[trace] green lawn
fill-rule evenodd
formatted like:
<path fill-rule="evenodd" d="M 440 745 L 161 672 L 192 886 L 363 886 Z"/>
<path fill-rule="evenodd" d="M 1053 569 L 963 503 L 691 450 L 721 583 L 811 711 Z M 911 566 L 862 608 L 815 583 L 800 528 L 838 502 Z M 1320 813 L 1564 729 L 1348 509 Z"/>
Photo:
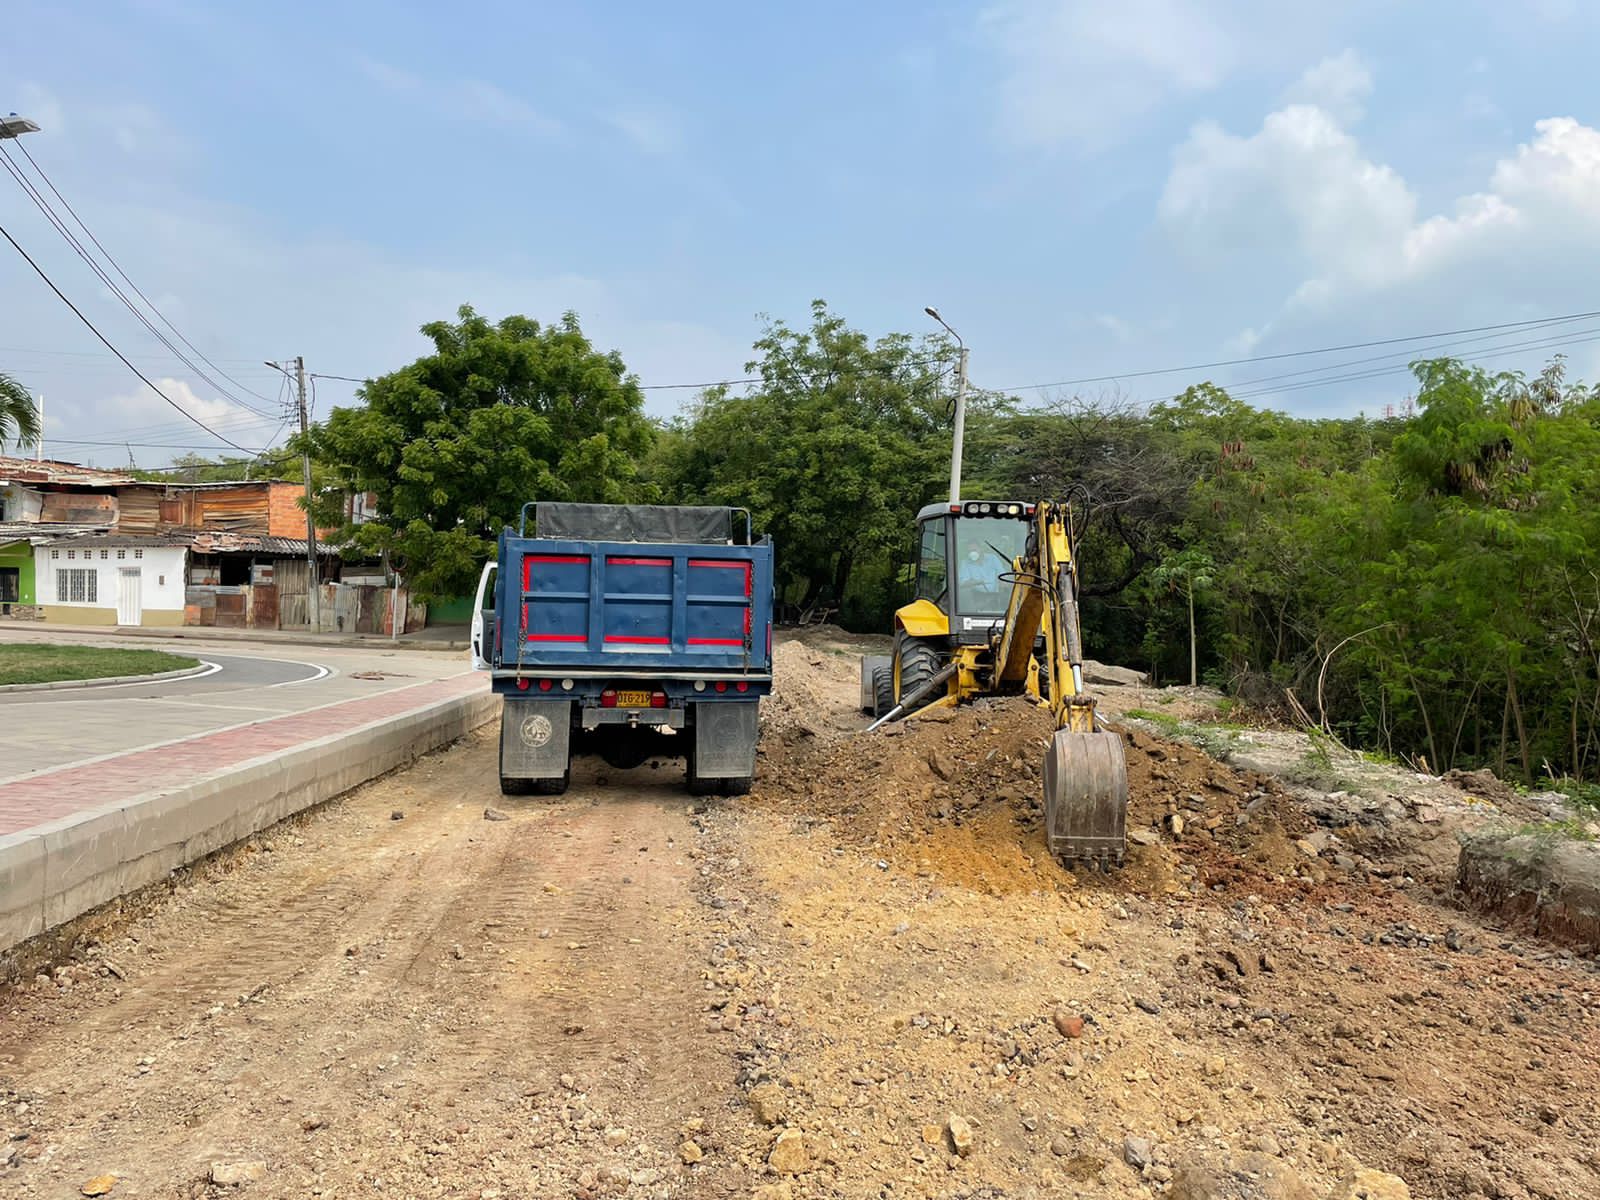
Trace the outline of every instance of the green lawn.
<path fill-rule="evenodd" d="M 150 650 L 112 649 L 94 647 L 33 644 L 0 645 L 0 685 L 24 684 L 148 674 L 184 669 L 198 665 L 198 659 Z"/>

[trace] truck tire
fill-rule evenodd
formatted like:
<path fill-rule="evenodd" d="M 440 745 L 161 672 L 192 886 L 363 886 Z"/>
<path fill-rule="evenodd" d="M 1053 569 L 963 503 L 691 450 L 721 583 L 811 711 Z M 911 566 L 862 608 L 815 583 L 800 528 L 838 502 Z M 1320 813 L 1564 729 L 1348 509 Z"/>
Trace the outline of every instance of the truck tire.
<path fill-rule="evenodd" d="M 894 700 L 896 704 L 915 693 L 932 679 L 943 666 L 939 649 L 926 641 L 911 637 L 903 633 L 897 634 L 895 643 Z"/>
<path fill-rule="evenodd" d="M 523 778 L 509 777 L 501 775 L 499 780 L 501 794 L 508 796 L 519 796 L 531 794 L 531 785 L 534 781 Z"/>
<path fill-rule="evenodd" d="M 570 783 L 570 767 L 561 777 L 529 779 L 521 781 L 529 786 L 529 791 L 533 794 L 556 796 L 563 794 L 568 790 Z"/>
<path fill-rule="evenodd" d="M 753 784 L 753 778 L 748 776 L 726 778 L 719 780 L 721 794 L 730 797 L 746 795 L 750 791 Z"/>
<path fill-rule="evenodd" d="M 696 796 L 703 796 L 717 793 L 721 781 L 714 779 L 703 779 L 697 773 L 695 755 L 692 746 L 685 756 L 686 786 L 689 793 Z"/>

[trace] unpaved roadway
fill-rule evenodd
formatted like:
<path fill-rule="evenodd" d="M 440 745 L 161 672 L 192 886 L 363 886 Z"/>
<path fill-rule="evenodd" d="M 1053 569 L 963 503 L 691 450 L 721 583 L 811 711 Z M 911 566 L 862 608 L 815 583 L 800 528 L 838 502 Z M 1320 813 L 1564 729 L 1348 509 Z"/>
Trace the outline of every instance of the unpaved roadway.
<path fill-rule="evenodd" d="M 228 853 L 80 940 L 76 950 L 0 996 L 0 1195 L 67 1197 L 108 1174 L 113 1198 L 233 1195 L 209 1177 L 260 1176 L 239 1189 L 252 1196 L 1138 1197 L 1305 1200 L 1402 1195 L 1392 1173 L 1422 1197 L 1572 1200 L 1600 1195 L 1598 977 L 1592 960 L 1504 932 L 1453 906 L 1445 879 L 1424 876 L 1399 839 L 1375 833 L 1348 868 L 1295 847 L 1314 824 L 1269 782 L 1237 775 L 1196 751 L 1140 736 L 1130 749 L 1136 829 L 1151 830 L 1119 877 L 1073 879 L 1043 857 L 1032 776 L 1044 731 L 1035 712 L 993 704 L 870 742 L 853 736 L 849 643 L 784 646 L 787 687 L 768 709 L 761 787 L 746 801 L 691 802 L 677 767 L 579 771 L 566 798 L 500 798 L 490 730 Z"/>

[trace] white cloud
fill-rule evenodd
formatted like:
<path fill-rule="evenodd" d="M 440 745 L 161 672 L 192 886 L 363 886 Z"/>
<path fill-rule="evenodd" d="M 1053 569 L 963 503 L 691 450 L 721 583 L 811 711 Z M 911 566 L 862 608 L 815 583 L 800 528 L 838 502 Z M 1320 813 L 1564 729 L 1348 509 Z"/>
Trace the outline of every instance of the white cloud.
<path fill-rule="evenodd" d="M 609 123 L 625 136 L 640 150 L 648 154 L 662 156 L 673 154 L 682 146 L 681 127 L 671 114 L 659 108 L 633 108 L 615 111 L 608 116 Z"/>
<path fill-rule="evenodd" d="M 356 59 L 357 68 L 370 80 L 385 90 L 414 96 L 426 93 L 429 105 L 450 119 L 483 122 L 512 127 L 522 127 L 543 135 L 553 135 L 561 132 L 562 124 L 521 97 L 491 82 L 473 78 L 439 81 L 426 80 L 407 70 L 360 54 Z"/>
<path fill-rule="evenodd" d="M 1237 292 L 1273 297 L 1265 307 L 1253 300 L 1234 345 L 1275 349 L 1331 326 L 1408 333 L 1530 318 L 1592 308 L 1590 266 L 1600 254 L 1600 131 L 1567 116 L 1537 121 L 1532 138 L 1496 162 L 1482 190 L 1460 196 L 1440 212 L 1422 213 L 1415 191 L 1394 167 L 1375 161 L 1346 127 L 1351 96 L 1363 93 L 1362 72 L 1323 64 L 1313 69 L 1292 94 L 1301 99 L 1267 115 L 1257 131 L 1244 137 L 1202 122 L 1176 150 L 1157 213 L 1164 231 L 1197 271 L 1226 279 Z M 1310 102 L 1320 89 L 1324 103 Z"/>
<path fill-rule="evenodd" d="M 1308 70 L 1290 90 L 1287 97 L 1291 102 L 1310 105 L 1326 111 L 1345 123 L 1355 122 L 1363 114 L 1365 101 L 1372 89 L 1373 80 L 1370 69 L 1355 51 L 1347 49 L 1341 53 L 1325 59 Z"/>
<path fill-rule="evenodd" d="M 1112 140 L 1117 122 L 1153 108 L 1170 94 L 1212 89 L 1238 63 L 1239 51 L 1234 34 L 1197 6 L 1180 0 L 1002 0 L 981 12 L 980 26 L 1005 65 L 1000 90 L 1003 135 L 1022 146 L 1051 145 L 1063 141 L 1099 145 Z"/>

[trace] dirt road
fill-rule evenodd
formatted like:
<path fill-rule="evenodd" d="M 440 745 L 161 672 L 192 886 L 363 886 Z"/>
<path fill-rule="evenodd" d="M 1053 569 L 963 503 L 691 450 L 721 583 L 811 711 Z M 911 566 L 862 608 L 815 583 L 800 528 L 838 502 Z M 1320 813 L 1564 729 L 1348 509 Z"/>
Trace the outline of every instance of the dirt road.
<path fill-rule="evenodd" d="M 503 801 L 494 782 L 494 738 L 487 732 L 302 821 L 279 828 L 65 971 L 71 987 L 39 983 L 8 997 L 0 1037 L 0 1072 L 23 1166 L 0 1176 L 9 1195 L 69 1196 L 93 1176 L 116 1175 L 115 1196 L 206 1195 L 211 1164 L 265 1163 L 258 1195 L 561 1195 L 619 1185 L 663 1192 L 683 1169 L 679 1147 L 700 1119 L 714 1142 L 717 1103 L 732 1090 L 733 1061 L 705 1026 L 709 936 L 692 890 L 694 830 L 679 780 L 640 772 L 609 788 L 581 781 L 570 801 Z M 485 820 L 491 804 L 510 819 Z"/>
<path fill-rule="evenodd" d="M 115 1176 L 110 1196 L 222 1196 L 211 1165 L 254 1196 L 1175 1197 L 1179 1200 L 1388 1200 L 1404 1194 L 1440 1199 L 1575 1200 L 1600 1194 L 1600 978 L 1593 961 L 1497 929 L 1461 910 L 1392 833 L 1347 830 L 1340 855 L 1305 853 L 1317 823 L 1274 781 L 1233 771 L 1194 749 L 1140 734 L 1131 741 L 1133 859 L 1120 876 L 1074 878 L 1045 859 L 1037 827 L 1038 712 L 987 704 L 869 740 L 855 737 L 849 645 L 784 646 L 787 689 L 768 709 L 760 786 L 750 799 L 690 805 L 678 769 L 582 772 L 561 800 L 499 798 L 488 732 L 293 823 L 207 869 L 52 972 L 0 995 L 0 1183 L 3 1194 L 72 1197 L 97 1176 Z"/>

